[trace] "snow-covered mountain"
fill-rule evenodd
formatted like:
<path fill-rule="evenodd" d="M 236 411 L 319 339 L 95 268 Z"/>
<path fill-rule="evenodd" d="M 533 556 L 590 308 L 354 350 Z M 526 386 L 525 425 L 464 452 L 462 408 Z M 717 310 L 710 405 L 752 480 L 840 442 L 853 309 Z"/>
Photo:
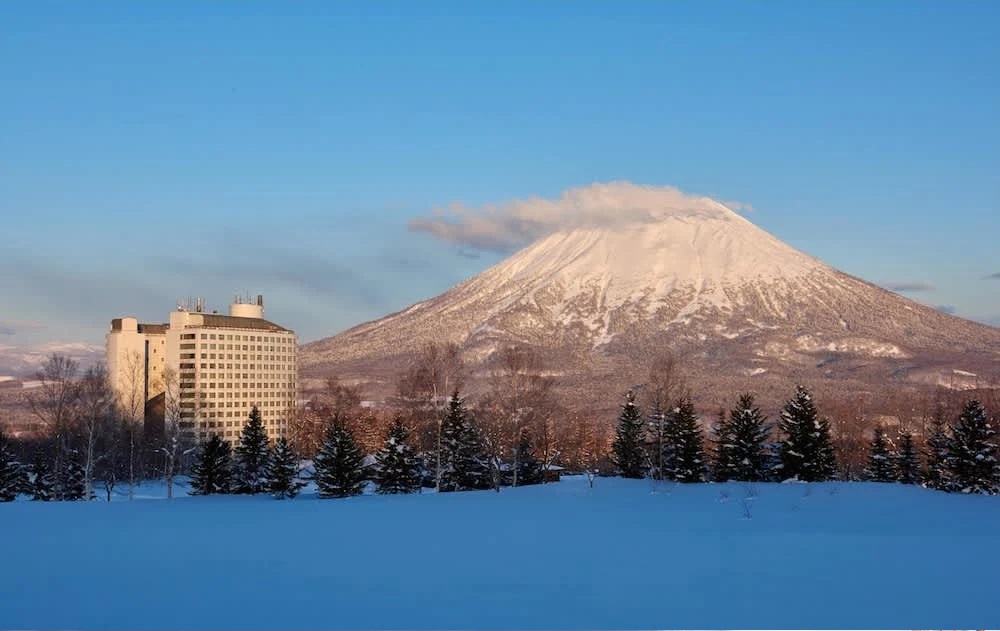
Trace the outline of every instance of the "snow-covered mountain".
<path fill-rule="evenodd" d="M 846 274 L 781 242 L 721 204 L 707 200 L 690 210 L 667 209 L 621 225 L 581 227 L 555 232 L 445 293 L 388 316 L 302 347 L 302 363 L 307 374 L 388 375 L 427 341 L 459 342 L 470 361 L 483 360 L 503 344 L 526 344 L 544 350 L 558 370 L 572 380 L 642 379 L 650 357 L 666 349 L 690 359 L 691 370 L 704 377 L 805 379 L 904 380 L 927 383 L 953 381 L 956 373 L 995 380 L 1000 364 L 1000 330 L 943 313 Z"/>
<path fill-rule="evenodd" d="M 31 380 L 51 355 L 56 354 L 64 355 L 78 362 L 81 370 L 103 360 L 105 352 L 103 346 L 72 342 L 51 342 L 31 347 L 20 347 L 0 345 L 0 376 L 27 379 Z"/>

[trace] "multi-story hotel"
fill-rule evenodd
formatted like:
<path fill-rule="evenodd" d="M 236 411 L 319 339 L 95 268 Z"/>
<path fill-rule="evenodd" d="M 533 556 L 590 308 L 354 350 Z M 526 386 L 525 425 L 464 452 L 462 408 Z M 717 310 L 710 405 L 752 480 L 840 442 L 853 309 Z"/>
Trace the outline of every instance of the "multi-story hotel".
<path fill-rule="evenodd" d="M 238 437 L 254 405 L 259 409 L 269 438 L 274 439 L 286 433 L 288 421 L 295 407 L 297 387 L 297 340 L 294 332 L 264 319 L 262 295 L 254 303 L 236 298 L 227 315 L 205 312 L 201 300 L 188 307 L 177 306 L 166 324 L 145 324 L 132 317 L 114 318 L 106 340 L 108 374 L 120 405 L 127 410 L 143 410 L 149 402 L 160 399 L 158 408 L 177 417 L 181 428 L 192 438 L 203 440 L 213 434 L 233 443 Z"/>

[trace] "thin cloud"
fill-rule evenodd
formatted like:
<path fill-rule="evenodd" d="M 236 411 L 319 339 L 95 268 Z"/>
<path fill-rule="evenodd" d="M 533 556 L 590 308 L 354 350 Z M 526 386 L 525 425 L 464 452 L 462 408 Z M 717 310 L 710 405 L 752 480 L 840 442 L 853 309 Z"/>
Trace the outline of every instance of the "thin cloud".
<path fill-rule="evenodd" d="M 894 292 L 914 293 L 921 292 L 934 291 L 937 287 L 927 282 L 893 282 L 882 285 L 887 289 Z"/>
<path fill-rule="evenodd" d="M 13 336 L 21 332 L 45 328 L 43 324 L 39 322 L 27 321 L 0 321 L 0 335 L 7 336 Z"/>
<path fill-rule="evenodd" d="M 956 313 L 956 307 L 949 305 L 935 305 L 934 308 L 943 313 L 947 314 L 952 315 Z"/>
<path fill-rule="evenodd" d="M 984 279 L 991 280 L 1000 280 L 1000 272 L 998 272 L 986 276 Z"/>
<path fill-rule="evenodd" d="M 479 207 L 469 207 L 459 204 L 433 210 L 430 216 L 416 217 L 407 224 L 411 231 L 427 233 L 438 240 L 482 251 L 505 252 L 518 248 L 557 231 L 585 227 L 613 226 L 634 223 L 652 223 L 669 216 L 732 218 L 732 209 L 751 210 L 751 205 L 738 202 L 723 203 L 708 197 L 687 194 L 674 187 L 641 186 L 627 182 L 611 182 L 566 190 L 556 200 L 536 197 Z"/>

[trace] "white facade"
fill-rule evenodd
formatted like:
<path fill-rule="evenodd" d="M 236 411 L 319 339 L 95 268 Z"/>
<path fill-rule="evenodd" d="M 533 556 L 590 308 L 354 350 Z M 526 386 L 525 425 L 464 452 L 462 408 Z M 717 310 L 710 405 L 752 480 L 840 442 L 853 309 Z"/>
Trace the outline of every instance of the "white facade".
<path fill-rule="evenodd" d="M 199 304 L 194 310 L 180 308 L 171 313 L 167 325 L 141 325 L 132 318 L 114 319 L 107 341 L 109 375 L 120 397 L 129 390 L 118 385 L 131 382 L 129 370 L 136 352 L 141 348 L 150 368 L 145 372 L 149 400 L 166 390 L 164 406 L 168 415 L 176 415 L 182 428 L 193 438 L 204 440 L 214 433 L 231 443 L 237 440 L 253 406 L 259 409 L 269 438 L 274 439 L 285 434 L 296 403 L 297 381 L 297 340 L 295 332 L 263 319 L 263 298 L 259 296 L 255 305 L 238 301 L 231 305 L 229 316 L 203 312 Z M 162 351 L 157 334 L 162 329 Z"/>

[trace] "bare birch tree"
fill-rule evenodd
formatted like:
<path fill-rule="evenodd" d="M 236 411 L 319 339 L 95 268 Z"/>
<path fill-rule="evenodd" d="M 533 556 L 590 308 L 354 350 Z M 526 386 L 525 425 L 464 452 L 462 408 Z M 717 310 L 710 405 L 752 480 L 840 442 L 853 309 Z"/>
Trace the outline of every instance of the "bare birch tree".
<path fill-rule="evenodd" d="M 143 355 L 136 350 L 124 356 L 119 388 L 116 393 L 118 410 L 124 426 L 124 447 L 127 465 L 128 491 L 129 500 L 133 499 L 141 470 L 140 452 L 141 448 L 142 426 L 145 414 L 146 398 L 145 363 Z"/>
<path fill-rule="evenodd" d="M 79 384 L 77 380 L 78 363 L 65 355 L 52 354 L 36 375 L 36 378 L 40 385 L 28 394 L 27 399 L 31 411 L 39 420 L 55 443 L 55 460 L 52 473 L 55 480 L 62 480 L 67 459 L 72 454 L 74 435 L 74 428 L 79 400 Z M 57 495 L 62 491 L 57 487 Z"/>
<path fill-rule="evenodd" d="M 397 385 L 400 403 L 407 408 L 418 431 L 416 436 L 423 454 L 434 452 L 435 486 L 439 491 L 441 484 L 441 425 L 443 420 L 445 403 L 452 393 L 461 389 L 464 383 L 466 369 L 458 345 L 453 343 L 442 344 L 428 343 L 421 350 L 419 355 L 401 376 Z"/>
<path fill-rule="evenodd" d="M 103 461 L 114 456 L 113 452 L 118 446 L 115 421 L 114 396 L 109 383 L 106 369 L 102 364 L 87 369 L 78 385 L 78 404 L 79 426 L 82 431 L 84 443 L 83 449 L 85 497 L 92 498 L 95 469 Z M 114 482 L 113 472 L 109 472 L 112 487 L 105 489 L 109 499 Z"/>
<path fill-rule="evenodd" d="M 167 487 L 167 498 L 172 500 L 173 494 L 174 480 L 180 468 L 182 458 L 191 453 L 197 448 L 193 445 L 189 445 L 188 437 L 181 425 L 181 406 L 178 376 L 172 368 L 168 367 L 164 372 L 163 380 L 164 412 L 164 441 L 158 450 L 164 457 L 164 477 Z"/>

